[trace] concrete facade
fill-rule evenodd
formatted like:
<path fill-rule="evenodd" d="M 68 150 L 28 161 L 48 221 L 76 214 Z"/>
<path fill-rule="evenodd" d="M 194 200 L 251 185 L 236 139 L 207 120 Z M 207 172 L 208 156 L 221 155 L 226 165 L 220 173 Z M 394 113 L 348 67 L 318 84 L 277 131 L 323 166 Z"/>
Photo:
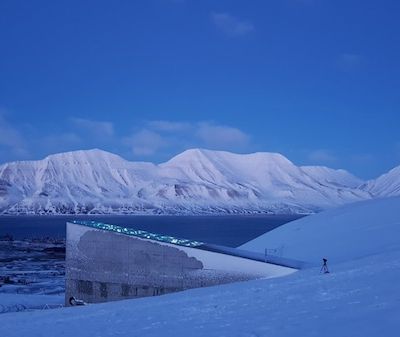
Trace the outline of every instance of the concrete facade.
<path fill-rule="evenodd" d="M 283 276 L 296 271 L 296 269 L 205 250 L 195 247 L 182 246 L 95 228 L 76 223 L 67 223 L 66 260 L 66 305 L 69 305 L 69 300 L 72 296 L 89 303 L 96 303 L 131 298 L 159 295 L 194 288 L 248 280 L 264 277 L 274 277 Z"/>

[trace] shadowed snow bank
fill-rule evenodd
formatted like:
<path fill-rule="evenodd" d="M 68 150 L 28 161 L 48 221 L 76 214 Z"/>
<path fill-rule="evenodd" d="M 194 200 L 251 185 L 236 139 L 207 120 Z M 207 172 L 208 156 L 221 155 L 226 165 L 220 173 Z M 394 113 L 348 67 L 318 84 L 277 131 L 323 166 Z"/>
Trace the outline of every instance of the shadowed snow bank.
<path fill-rule="evenodd" d="M 332 263 L 351 260 L 387 251 L 400 250 L 400 197 L 379 199 L 355 203 L 304 218 L 288 223 L 269 232 L 241 246 L 240 248 L 257 252 L 264 252 L 265 248 L 272 249 L 277 249 L 281 252 L 283 257 L 308 261 L 318 265 L 324 256 Z"/>

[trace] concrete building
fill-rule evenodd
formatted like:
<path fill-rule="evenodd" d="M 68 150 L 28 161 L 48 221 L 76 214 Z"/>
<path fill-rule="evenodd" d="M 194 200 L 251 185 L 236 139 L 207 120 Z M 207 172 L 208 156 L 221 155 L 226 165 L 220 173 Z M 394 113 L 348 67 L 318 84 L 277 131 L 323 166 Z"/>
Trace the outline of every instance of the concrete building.
<path fill-rule="evenodd" d="M 265 261 L 265 256 L 225 247 L 207 244 L 201 242 L 176 238 L 118 226 L 95 222 L 87 222 L 78 221 L 67 223 L 66 258 L 66 305 L 70 304 L 71 297 L 90 303 L 103 302 L 131 298 L 159 295 L 194 288 L 248 280 L 259 278 L 269 278 L 287 275 L 296 271 L 302 265 L 294 261 L 283 260 L 277 258 Z"/>

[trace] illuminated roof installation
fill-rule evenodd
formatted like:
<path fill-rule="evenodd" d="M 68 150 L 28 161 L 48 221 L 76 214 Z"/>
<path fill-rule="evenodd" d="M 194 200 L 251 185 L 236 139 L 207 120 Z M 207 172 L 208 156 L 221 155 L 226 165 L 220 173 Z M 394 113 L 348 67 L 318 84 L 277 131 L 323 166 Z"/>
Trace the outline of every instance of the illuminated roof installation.
<path fill-rule="evenodd" d="M 194 248 L 216 253 L 234 256 L 257 261 L 297 269 L 301 269 L 306 266 L 306 262 L 275 256 L 269 256 L 267 257 L 263 254 L 217 245 L 194 240 L 178 238 L 168 235 L 156 234 L 141 230 L 93 221 L 72 221 L 73 224 L 81 225 L 92 228 L 102 230 L 113 232 L 119 234 L 123 234 L 139 238 L 152 240 L 165 243 L 172 244 L 185 247 Z"/>
<path fill-rule="evenodd" d="M 120 226 L 93 221 L 73 221 L 72 223 L 85 226 L 90 227 L 97 229 L 104 230 L 126 235 L 131 236 L 167 243 L 188 247 L 199 247 L 205 244 L 202 242 L 187 239 L 183 239 L 177 238 L 171 236 L 151 233 L 143 230 L 139 230 Z"/>

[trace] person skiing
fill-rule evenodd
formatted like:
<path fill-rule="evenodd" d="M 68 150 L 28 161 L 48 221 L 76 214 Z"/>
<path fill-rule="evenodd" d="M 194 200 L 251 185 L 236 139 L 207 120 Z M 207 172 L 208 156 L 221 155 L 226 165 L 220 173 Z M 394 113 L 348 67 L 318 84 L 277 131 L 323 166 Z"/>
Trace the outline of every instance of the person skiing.
<path fill-rule="evenodd" d="M 323 264 L 321 268 L 320 273 L 325 273 L 323 274 L 329 273 L 328 267 L 327 265 L 327 261 L 329 261 L 325 258 L 323 258 Z"/>

